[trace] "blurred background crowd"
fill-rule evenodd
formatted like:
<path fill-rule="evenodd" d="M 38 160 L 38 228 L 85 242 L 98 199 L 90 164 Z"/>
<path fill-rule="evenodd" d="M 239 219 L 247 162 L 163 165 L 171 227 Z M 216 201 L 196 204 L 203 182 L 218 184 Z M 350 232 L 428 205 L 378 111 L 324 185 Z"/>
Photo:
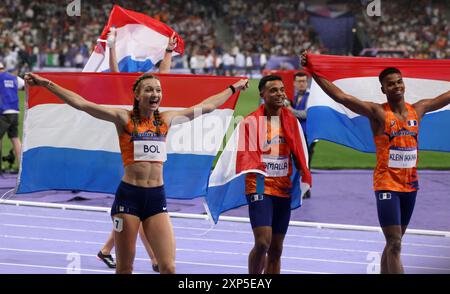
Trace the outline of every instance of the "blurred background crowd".
<path fill-rule="evenodd" d="M 149 15 L 169 25 L 182 36 L 186 44 L 186 54 L 173 60 L 173 69 L 183 72 L 232 75 L 239 74 L 252 74 L 265 68 L 272 69 L 282 68 L 294 70 L 300 51 L 306 49 L 313 53 L 374 56 L 394 56 L 412 58 L 434 59 L 450 58 L 449 40 L 450 36 L 450 1 L 414 0 L 381 1 L 381 16 L 368 16 L 367 5 L 372 1 L 311 1 L 286 0 L 282 1 L 258 0 L 223 0 L 219 1 L 197 0 L 133 0 L 105 1 L 81 1 L 81 16 L 68 17 L 66 11 L 67 3 L 55 0 L 4 0 L 0 10 L 0 62 L 4 63 L 8 71 L 15 71 L 19 74 L 34 68 L 56 67 L 80 70 L 87 61 L 106 22 L 114 4 Z"/>

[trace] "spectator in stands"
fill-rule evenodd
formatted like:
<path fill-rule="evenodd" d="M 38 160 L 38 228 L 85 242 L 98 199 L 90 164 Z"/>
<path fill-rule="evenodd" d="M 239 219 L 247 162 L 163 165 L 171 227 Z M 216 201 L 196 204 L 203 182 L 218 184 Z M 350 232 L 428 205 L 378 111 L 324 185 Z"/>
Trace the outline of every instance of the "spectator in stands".
<path fill-rule="evenodd" d="M 309 22 L 308 7 L 303 1 L 289 0 L 279 2 L 264 0 L 224 0 L 217 3 L 201 0 L 149 0 L 141 1 L 137 7 L 133 0 L 117 0 L 116 4 L 139 11 L 163 20 L 184 37 L 187 52 L 198 44 L 206 46 L 205 52 L 227 44 L 220 44 L 216 34 L 216 17 L 223 17 L 221 31 L 228 31 L 242 52 L 249 51 L 252 55 L 261 53 L 261 59 L 268 58 L 268 54 L 280 54 L 299 55 L 302 49 L 307 49 L 312 53 L 323 53 L 327 51 L 321 44 L 317 34 Z M 58 59 L 71 66 L 83 65 L 94 45 L 92 40 L 97 40 L 112 8 L 112 3 L 103 4 L 97 1 L 83 2 L 83 12 L 80 17 L 67 17 L 66 7 L 56 0 L 34 1 L 16 0 L 18 1 L 4 0 L 5 4 L 0 9 L 0 54 L 5 58 L 14 47 L 25 48 L 29 46 L 32 50 L 25 49 L 37 66 L 65 66 Z M 422 58 L 450 58 L 449 38 L 450 25 L 446 17 L 449 8 L 443 2 L 427 0 L 400 0 L 382 3 L 382 17 L 367 17 L 366 7 L 358 2 L 345 1 L 355 16 L 358 28 L 366 31 L 367 39 L 363 43 L 375 48 L 407 50 L 409 57 Z M 28 64 L 16 59 L 18 66 Z M 64 59 L 57 58 L 63 49 Z M 10 61 L 2 60 L 9 69 Z M 267 61 L 261 60 L 261 67 Z M 79 51 L 82 57 L 76 56 Z M 218 57 L 224 53 L 218 52 Z"/>

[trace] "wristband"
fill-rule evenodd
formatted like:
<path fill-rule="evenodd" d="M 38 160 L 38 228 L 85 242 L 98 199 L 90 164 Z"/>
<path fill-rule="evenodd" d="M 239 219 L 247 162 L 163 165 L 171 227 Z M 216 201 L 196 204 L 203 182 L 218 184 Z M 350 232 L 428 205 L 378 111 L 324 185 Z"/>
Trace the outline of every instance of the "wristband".
<path fill-rule="evenodd" d="M 232 93 L 235 94 L 236 90 L 234 86 L 232 85 L 231 85 L 227 88 L 231 89 Z"/>
<path fill-rule="evenodd" d="M 166 52 L 171 53 L 174 51 L 171 49 L 165 49 Z"/>

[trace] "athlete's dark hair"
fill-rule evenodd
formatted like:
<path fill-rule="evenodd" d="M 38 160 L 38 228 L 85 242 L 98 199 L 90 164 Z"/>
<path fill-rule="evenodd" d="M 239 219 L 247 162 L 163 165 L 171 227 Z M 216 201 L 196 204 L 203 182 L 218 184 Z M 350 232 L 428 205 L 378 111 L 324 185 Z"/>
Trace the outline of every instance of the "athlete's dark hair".
<path fill-rule="evenodd" d="M 380 83 L 382 83 L 384 79 L 387 75 L 394 74 L 394 73 L 401 74 L 401 71 L 398 69 L 394 67 L 389 67 L 385 69 L 379 74 L 379 79 Z"/>
<path fill-rule="evenodd" d="M 267 75 L 262 78 L 259 83 L 258 88 L 260 92 L 263 90 L 267 82 L 272 81 L 278 80 L 282 81 L 282 78 L 280 76 L 276 75 Z"/>

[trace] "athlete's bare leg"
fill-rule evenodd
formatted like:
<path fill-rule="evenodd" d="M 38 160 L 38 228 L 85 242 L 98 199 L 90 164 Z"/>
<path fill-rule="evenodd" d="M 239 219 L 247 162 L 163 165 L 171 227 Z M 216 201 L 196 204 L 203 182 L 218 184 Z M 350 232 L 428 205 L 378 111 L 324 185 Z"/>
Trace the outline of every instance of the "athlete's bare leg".
<path fill-rule="evenodd" d="M 136 241 L 140 224 L 140 220 L 137 216 L 125 214 L 116 214 L 113 219 L 118 219 L 122 221 L 122 228 L 120 232 L 116 230 L 114 232 L 114 240 L 116 248 L 116 264 L 117 262 L 116 273 L 119 274 L 131 274 L 133 270 L 133 264 L 135 256 L 136 246 Z"/>
<path fill-rule="evenodd" d="M 264 273 L 269 274 L 280 274 L 281 264 L 281 257 L 283 248 L 283 244 L 285 236 L 284 234 L 275 234 L 272 236 L 272 240 L 270 246 L 270 247 L 267 253 L 267 260 L 265 269 Z"/>
<path fill-rule="evenodd" d="M 383 233 L 385 237 L 386 241 L 386 245 L 384 250 L 385 258 L 383 265 L 383 257 L 381 261 L 382 262 L 381 267 L 382 271 L 387 269 L 386 273 L 393 274 L 400 274 L 404 273 L 404 271 L 400 256 L 401 252 L 401 243 L 403 234 L 402 231 L 402 227 L 398 225 L 382 227 Z"/>
<path fill-rule="evenodd" d="M 254 246 L 250 252 L 248 260 L 248 266 L 249 274 L 262 274 L 265 267 L 266 255 L 270 247 L 272 236 L 272 228 L 268 226 L 263 226 L 261 227 L 257 227 L 253 229 L 254 239 Z"/>

